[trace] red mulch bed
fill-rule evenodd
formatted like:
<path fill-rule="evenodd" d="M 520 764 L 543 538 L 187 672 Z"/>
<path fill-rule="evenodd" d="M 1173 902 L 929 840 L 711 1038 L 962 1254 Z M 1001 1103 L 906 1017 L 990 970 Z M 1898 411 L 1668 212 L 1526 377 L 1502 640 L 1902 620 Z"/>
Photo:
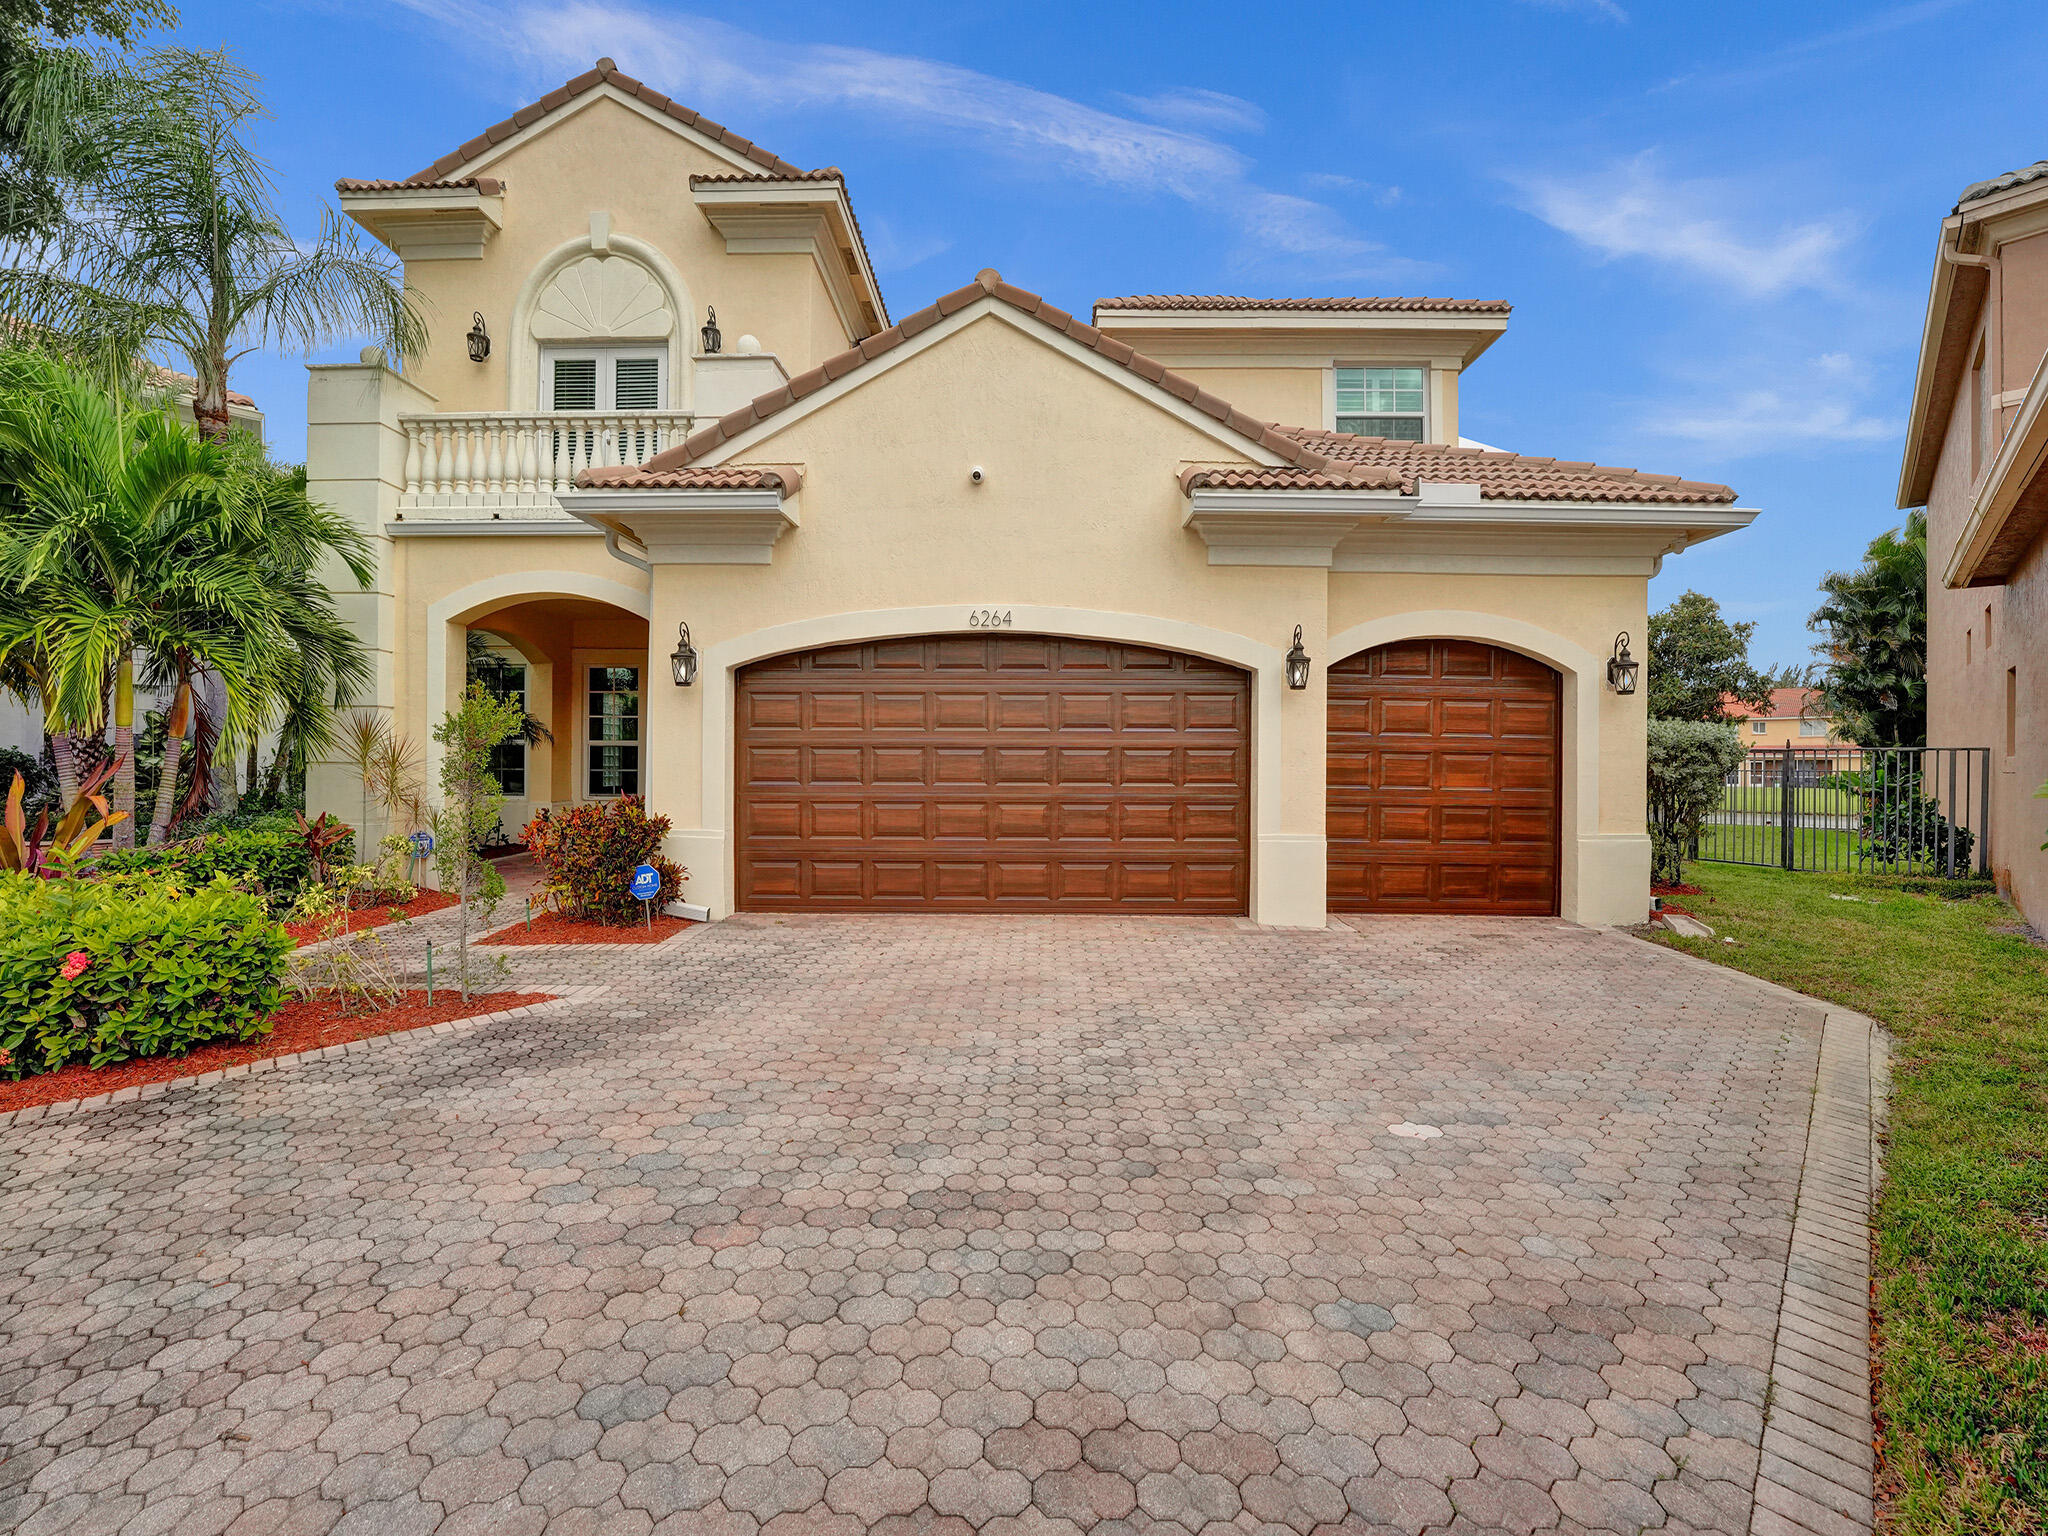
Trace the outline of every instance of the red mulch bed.
<path fill-rule="evenodd" d="M 1660 896 L 1681 895 L 1698 895 L 1703 894 L 1702 888 L 1688 884 L 1676 884 L 1665 882 L 1653 882 L 1651 894 Z"/>
<path fill-rule="evenodd" d="M 356 909 L 350 912 L 347 931 L 354 932 L 381 926 L 403 919 L 418 917 L 458 905 L 458 897 L 436 890 L 422 890 L 411 902 L 401 905 L 384 905 Z M 333 936 L 331 920 L 315 922 L 288 923 L 284 926 L 297 945 L 301 946 Z"/>
<path fill-rule="evenodd" d="M 655 916 L 651 928 L 638 922 L 631 925 L 612 926 L 558 912 L 535 914 L 530 932 L 523 920 L 507 930 L 476 942 L 490 946 L 515 946 L 549 944 L 649 944 L 663 941 L 696 924 L 690 920 L 667 915 Z"/>
<path fill-rule="evenodd" d="M 0 1112 L 98 1095 L 134 1085 L 198 1075 L 218 1069 L 546 1001 L 554 995 L 540 992 L 475 994 L 466 1004 L 455 991 L 437 989 L 432 1007 L 427 1006 L 423 989 L 407 992 L 396 1006 L 373 1013 L 353 1013 L 331 999 L 293 999 L 275 1016 L 271 1033 L 245 1041 L 229 1041 L 199 1047 L 186 1056 L 141 1058 L 96 1069 L 76 1065 L 13 1082 L 0 1082 Z"/>

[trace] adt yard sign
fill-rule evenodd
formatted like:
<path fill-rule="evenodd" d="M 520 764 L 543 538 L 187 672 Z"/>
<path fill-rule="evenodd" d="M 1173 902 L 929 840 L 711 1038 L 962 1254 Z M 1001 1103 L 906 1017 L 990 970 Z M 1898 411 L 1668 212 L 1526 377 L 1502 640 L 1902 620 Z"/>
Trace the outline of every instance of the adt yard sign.
<path fill-rule="evenodd" d="M 653 899 L 659 894 L 662 882 L 660 872 L 650 865 L 642 864 L 635 869 L 631 879 L 630 890 L 633 896 L 644 901 Z"/>

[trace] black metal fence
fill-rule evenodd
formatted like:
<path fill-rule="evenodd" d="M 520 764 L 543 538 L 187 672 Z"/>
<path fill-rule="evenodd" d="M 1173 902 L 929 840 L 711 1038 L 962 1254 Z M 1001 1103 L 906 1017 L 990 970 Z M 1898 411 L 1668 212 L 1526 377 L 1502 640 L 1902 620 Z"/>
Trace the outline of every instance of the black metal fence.
<path fill-rule="evenodd" d="M 1722 804 L 1703 829 L 1692 856 L 1706 861 L 1809 870 L 1954 876 L 1989 873 L 1990 748 L 1864 748 L 1844 746 L 1789 747 L 1752 751 L 1724 786 Z"/>

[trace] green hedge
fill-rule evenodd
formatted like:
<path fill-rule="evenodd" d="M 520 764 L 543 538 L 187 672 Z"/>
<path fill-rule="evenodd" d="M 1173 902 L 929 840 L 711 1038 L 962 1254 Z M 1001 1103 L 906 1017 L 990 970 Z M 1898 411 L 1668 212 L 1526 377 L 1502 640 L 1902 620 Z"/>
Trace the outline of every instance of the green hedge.
<path fill-rule="evenodd" d="M 8 874 L 0 875 L 0 1047 L 9 1054 L 3 1073 L 14 1079 L 80 1062 L 95 1067 L 142 1056 L 183 1055 L 201 1044 L 265 1034 L 284 997 L 283 975 L 292 940 L 265 912 L 261 899 L 221 882 L 182 893 L 167 883 L 126 876 L 111 882 Z"/>
<path fill-rule="evenodd" d="M 206 885 L 220 875 L 237 885 L 260 888 L 278 910 L 295 898 L 311 877 L 310 855 L 296 828 L 253 827 L 209 833 L 170 844 L 106 853 L 93 864 L 93 871 L 110 875 L 158 871 L 172 876 L 188 889 Z M 345 844 L 329 862 L 338 865 L 351 861 Z"/>

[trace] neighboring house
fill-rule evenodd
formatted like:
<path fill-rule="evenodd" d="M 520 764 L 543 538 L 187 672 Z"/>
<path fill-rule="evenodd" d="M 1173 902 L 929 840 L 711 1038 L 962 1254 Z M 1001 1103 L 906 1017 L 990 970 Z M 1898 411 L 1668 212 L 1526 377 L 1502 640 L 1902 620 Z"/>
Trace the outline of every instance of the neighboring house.
<path fill-rule="evenodd" d="M 1722 705 L 1727 718 L 1737 723 L 1750 757 L 1731 774 L 1730 783 L 1754 786 L 1781 782 L 1784 748 L 1793 747 L 1800 762 L 1816 773 L 1839 771 L 1825 754 L 1828 748 L 1849 746 L 1835 719 L 1821 711 L 1818 690 L 1805 688 L 1779 688 L 1772 690 L 1770 709 L 1760 714 L 1729 696 Z M 1851 754 L 1843 753 L 1843 766 Z"/>
<path fill-rule="evenodd" d="M 265 419 L 263 413 L 249 396 L 230 389 L 227 396 L 230 427 L 248 432 L 259 442 L 265 441 Z M 157 379 L 164 385 L 167 402 L 176 406 L 181 420 L 189 422 L 193 419 L 192 402 L 196 391 L 193 376 L 160 366 L 156 371 Z"/>
<path fill-rule="evenodd" d="M 2048 434 L 2048 160 L 1969 187 L 1940 227 L 1898 496 L 1900 508 L 1928 508 L 1928 737 L 1930 744 L 1989 748 L 1992 761 L 1989 858 L 1997 878 L 2034 922 L 2048 921 L 2048 853 L 2041 850 L 2048 804 L 2032 797 L 2048 775 Z"/>
<path fill-rule="evenodd" d="M 441 328 L 402 377 L 378 360 L 311 370 L 308 462 L 315 495 L 345 510 L 376 543 L 377 590 L 341 599 L 381 662 L 376 707 L 422 746 L 463 685 L 466 630 L 485 631 L 555 740 L 502 754 L 518 786 L 506 822 L 546 805 L 639 792 L 675 825 L 667 850 L 690 870 L 684 900 L 709 910 L 1245 912 L 1260 923 L 1321 925 L 1330 911 L 1554 913 L 1598 923 L 1640 920 L 1648 897 L 1643 696 L 1607 685 L 1617 635 L 1644 647 L 1647 581 L 1664 556 L 1752 521 L 1723 485 L 1457 446 L 1462 374 L 1506 329 L 1506 303 L 1442 299 L 1137 296 L 1099 301 L 1089 324 L 990 272 L 901 318 L 884 306 L 840 172 L 801 170 L 600 62 L 599 66 L 404 180 L 339 182 L 343 209 L 397 251 Z M 311 779 L 314 805 L 360 814 L 349 770 L 326 764 Z"/>

